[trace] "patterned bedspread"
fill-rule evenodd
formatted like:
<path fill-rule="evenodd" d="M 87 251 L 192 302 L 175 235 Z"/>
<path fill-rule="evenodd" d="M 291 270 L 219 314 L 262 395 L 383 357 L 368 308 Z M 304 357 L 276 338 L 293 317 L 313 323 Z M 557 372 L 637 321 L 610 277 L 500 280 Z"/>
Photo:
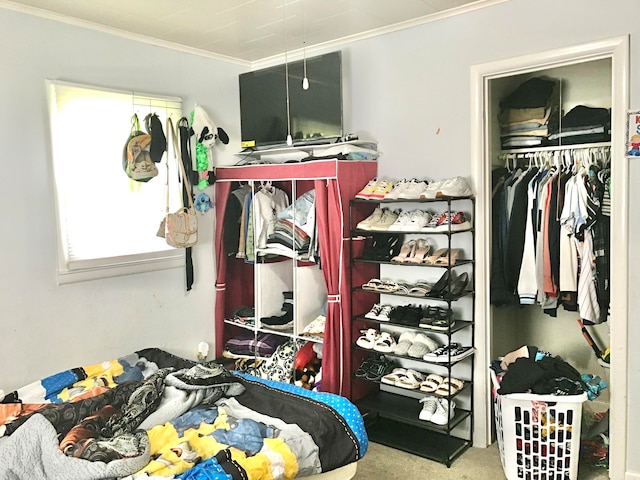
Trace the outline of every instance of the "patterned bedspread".
<path fill-rule="evenodd" d="M 278 480 L 302 477 L 332 470 L 362 458 L 367 450 L 367 438 L 362 419 L 356 407 L 344 398 L 333 394 L 313 392 L 294 386 L 229 371 L 217 363 L 198 364 L 172 355 L 159 349 L 151 348 L 99 364 L 75 368 L 32 383 L 5 396 L 0 407 L 0 479 L 138 479 L 149 478 Z"/>

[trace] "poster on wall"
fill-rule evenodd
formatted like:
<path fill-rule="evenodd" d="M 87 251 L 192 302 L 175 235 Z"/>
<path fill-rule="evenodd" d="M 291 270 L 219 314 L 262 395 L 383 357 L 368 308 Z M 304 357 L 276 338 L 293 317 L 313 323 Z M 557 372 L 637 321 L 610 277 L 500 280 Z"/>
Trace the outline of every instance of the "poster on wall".
<path fill-rule="evenodd" d="M 626 135 L 626 144 L 625 146 L 626 156 L 632 157 L 636 157 L 640 156 L 640 111 L 629 111 L 627 116 Z"/>

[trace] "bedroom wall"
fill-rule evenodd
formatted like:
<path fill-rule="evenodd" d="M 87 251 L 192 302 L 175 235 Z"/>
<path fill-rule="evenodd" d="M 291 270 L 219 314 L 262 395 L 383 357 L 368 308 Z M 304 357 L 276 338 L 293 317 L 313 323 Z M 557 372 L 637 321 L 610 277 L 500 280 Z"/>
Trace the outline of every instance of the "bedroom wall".
<path fill-rule="evenodd" d="M 10 388 L 89 359 L 97 361 L 152 344 L 189 357 L 198 341 L 211 338 L 211 324 L 213 272 L 210 244 L 203 240 L 196 253 L 196 288 L 185 296 L 181 271 L 169 271 L 61 287 L 55 286 L 55 230 L 46 139 L 45 76 L 183 96 L 189 102 L 197 100 L 224 112 L 226 128 L 232 138 L 219 163 L 234 164 L 232 145 L 239 145 L 239 125 L 236 84 L 241 67 L 149 46 L 73 27 L 0 10 L 0 27 L 5 39 L 0 45 L 2 114 L 0 122 L 1 156 L 6 177 L 18 165 L 22 182 L 6 182 L 0 194 L 12 235 L 1 237 L 2 276 L 0 295 L 3 307 L 0 337 L 4 340 L 0 355 L 0 388 Z M 640 5 L 634 0 L 618 0 L 615 7 L 597 0 L 512 0 L 489 8 L 341 46 L 344 57 L 346 130 L 377 141 L 382 154 L 379 167 L 381 175 L 440 178 L 458 175 L 470 176 L 470 66 L 631 33 L 630 108 L 640 109 L 640 63 L 633 54 L 640 49 L 639 27 Z M 634 163 L 630 169 L 630 285 L 637 285 L 640 258 L 633 246 L 640 232 L 636 186 L 640 184 L 640 168 Z M 633 320 L 640 307 L 640 298 L 632 287 L 629 292 L 629 385 L 640 384 L 640 365 L 635 346 L 640 340 L 640 326 Z M 631 447 L 640 443 L 640 432 L 628 425 L 627 479 L 640 478 L 640 460 Z M 640 408 L 640 390 L 629 390 L 629 423 Z M 171 75 L 155 75 L 154 69 Z"/>
<path fill-rule="evenodd" d="M 0 30 L 4 34 L 0 46 L 0 103 L 2 111 L 0 115 L 0 157 L 4 181 L 0 193 L 4 224 L 0 238 L 0 263 L 2 270 L 0 281 L 0 388 L 9 391 L 42 377 L 73 366 L 102 361 L 146 347 L 157 346 L 179 355 L 194 359 L 197 343 L 206 341 L 213 346 L 213 212 L 200 217 L 200 243 L 193 251 L 195 278 L 193 290 L 186 294 L 183 269 L 174 269 L 60 286 L 56 285 L 56 231 L 51 172 L 45 78 L 58 79 L 125 90 L 181 96 L 186 115 L 197 101 L 234 138 L 239 138 L 238 74 L 248 69 L 244 66 L 171 50 L 7 10 L 0 9 Z M 220 162 L 232 156 L 234 150 L 223 146 L 216 149 Z M 100 133 L 96 131 L 96 148 L 100 148 Z M 128 119 L 124 120 L 124 135 L 128 135 Z"/>
<path fill-rule="evenodd" d="M 348 129 L 365 138 L 375 139 L 382 154 L 379 164 L 379 173 L 393 178 L 418 176 L 438 179 L 457 175 L 470 176 L 472 169 L 468 144 L 470 140 L 470 68 L 474 65 L 630 34 L 631 67 L 630 72 L 630 109 L 640 109 L 640 63 L 635 53 L 640 49 L 640 31 L 637 20 L 640 16 L 640 4 L 632 0 L 618 1 L 613 9 L 609 3 L 592 0 L 565 0 L 561 2 L 550 0 L 510 0 L 498 5 L 401 31 L 353 43 L 343 48 L 343 55 L 348 61 Z M 637 187 L 640 183 L 639 160 L 632 160 L 629 175 L 629 273 L 628 385 L 640 383 L 640 365 L 635 350 L 640 337 L 640 327 L 635 320 L 640 304 L 636 288 L 640 259 L 634 247 L 640 227 Z M 640 390 L 630 387 L 627 392 L 628 410 L 626 479 L 640 479 L 640 459 L 636 454 L 640 435 L 633 425 L 635 412 L 640 411 Z"/>

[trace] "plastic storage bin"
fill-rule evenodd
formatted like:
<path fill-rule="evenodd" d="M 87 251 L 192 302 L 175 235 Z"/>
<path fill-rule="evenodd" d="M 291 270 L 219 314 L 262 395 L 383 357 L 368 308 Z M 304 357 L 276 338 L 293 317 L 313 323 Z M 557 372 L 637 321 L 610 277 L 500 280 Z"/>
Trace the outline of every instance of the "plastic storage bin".
<path fill-rule="evenodd" d="M 578 470 L 582 416 L 582 404 L 587 398 L 587 394 L 562 396 L 527 394 L 521 393 L 515 394 L 497 395 L 499 385 L 494 371 L 490 369 L 493 385 L 493 393 L 495 412 L 496 433 L 504 473 L 508 480 L 524 479 L 529 480 L 578 480 Z"/>

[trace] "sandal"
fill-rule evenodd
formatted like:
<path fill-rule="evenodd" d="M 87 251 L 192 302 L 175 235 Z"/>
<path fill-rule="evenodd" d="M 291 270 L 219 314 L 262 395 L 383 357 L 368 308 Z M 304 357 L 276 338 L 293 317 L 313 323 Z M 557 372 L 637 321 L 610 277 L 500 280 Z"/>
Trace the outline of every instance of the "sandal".
<path fill-rule="evenodd" d="M 436 250 L 433 254 L 425 258 L 424 263 L 431 265 L 436 265 L 436 260 L 437 262 L 439 258 L 448 253 L 448 248 L 443 248 Z"/>
<path fill-rule="evenodd" d="M 430 393 L 434 392 L 439 388 L 443 381 L 443 377 L 434 373 L 430 373 L 426 378 L 420 385 L 420 390 L 424 392 Z"/>
<path fill-rule="evenodd" d="M 394 348 L 396 344 L 395 338 L 388 332 L 381 332 L 380 336 L 374 341 L 373 349 L 379 352 L 386 353 L 392 353 Z"/>
<path fill-rule="evenodd" d="M 374 291 L 378 291 L 379 289 L 383 284 L 382 280 L 376 279 L 372 279 L 362 285 L 362 289 L 367 290 Z"/>
<path fill-rule="evenodd" d="M 408 290 L 408 295 L 419 297 L 426 297 L 430 293 L 432 289 L 432 285 L 426 282 L 417 282 L 413 287 Z"/>
<path fill-rule="evenodd" d="M 398 255 L 391 258 L 391 262 L 402 263 L 406 262 L 414 255 L 416 248 L 417 244 L 417 240 L 411 240 L 404 244 L 403 244 Z"/>
<path fill-rule="evenodd" d="M 440 256 L 435 260 L 434 265 L 451 266 L 455 265 L 458 256 L 461 250 L 459 249 L 451 249 Z"/>
<path fill-rule="evenodd" d="M 416 246 L 412 255 L 405 260 L 405 263 L 419 264 L 423 263 L 428 254 L 431 250 L 431 245 L 429 245 L 425 239 L 420 238 L 416 242 Z"/>
<path fill-rule="evenodd" d="M 396 386 L 394 385 L 399 381 L 401 377 L 405 375 L 408 369 L 402 368 L 394 368 L 390 373 L 383 376 L 380 381 L 383 383 Z"/>
<path fill-rule="evenodd" d="M 407 356 L 414 358 L 422 358 L 425 354 L 434 350 L 438 348 L 438 344 L 432 339 L 425 334 L 421 333 L 417 333 L 414 338 L 414 340 L 411 345 L 407 352 Z"/>
<path fill-rule="evenodd" d="M 419 389 L 422 381 L 424 380 L 424 376 L 419 372 L 412 369 L 407 369 L 404 375 L 400 377 L 398 381 L 396 382 L 396 386 L 407 389 Z"/>
<path fill-rule="evenodd" d="M 443 382 L 439 385 L 435 392 L 436 395 L 446 397 L 455 395 L 461 391 L 464 386 L 464 381 L 454 378 L 444 378 Z"/>
<path fill-rule="evenodd" d="M 361 331 L 362 335 L 356 340 L 356 344 L 362 348 L 369 349 L 369 350 L 373 349 L 376 342 L 380 335 L 378 331 L 372 328 Z"/>

